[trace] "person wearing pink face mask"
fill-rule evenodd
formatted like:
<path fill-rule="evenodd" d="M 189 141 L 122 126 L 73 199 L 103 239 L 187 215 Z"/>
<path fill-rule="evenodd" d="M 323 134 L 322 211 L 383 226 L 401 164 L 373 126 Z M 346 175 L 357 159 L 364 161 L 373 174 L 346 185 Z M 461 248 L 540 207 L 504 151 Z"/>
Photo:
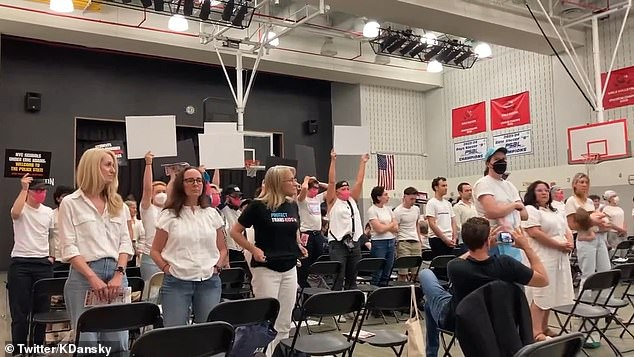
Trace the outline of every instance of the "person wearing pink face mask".
<path fill-rule="evenodd" d="M 320 188 L 326 188 L 328 184 L 322 184 L 315 177 L 306 176 L 302 184 L 296 200 L 299 208 L 301 240 L 302 244 L 308 251 L 308 257 L 304 260 L 302 260 L 301 265 L 298 269 L 298 284 L 303 288 L 309 287 L 308 280 L 308 271 L 310 266 L 317 260 L 320 255 L 324 254 L 325 248 L 327 241 L 321 232 L 321 228 L 322 224 L 321 219 L 321 205 L 325 199 L 325 192 L 319 193 Z"/>
<path fill-rule="evenodd" d="M 341 271 L 333 287 L 334 291 L 341 290 L 344 286 L 346 290 L 356 289 L 356 267 L 361 258 L 360 246 L 358 240 L 364 232 L 359 209 L 357 202 L 361 197 L 366 166 L 370 154 L 362 154 L 355 183 L 351 188 L 347 181 L 336 181 L 336 154 L 333 148 L 331 152 L 331 159 L 329 171 L 329 179 L 326 200 L 328 206 L 329 228 L 328 236 L 330 260 L 339 261 L 342 265 Z"/>
<path fill-rule="evenodd" d="M 48 184 L 42 179 L 33 179 L 28 173 L 21 178 L 21 189 L 11 209 L 11 217 L 13 222 L 14 238 L 14 244 L 11 254 L 11 262 L 8 273 L 8 289 L 9 305 L 11 316 L 11 331 L 13 344 L 27 344 L 28 327 L 28 320 L 32 298 L 31 293 L 33 284 L 40 279 L 53 278 L 53 266 L 54 258 L 49 255 L 49 245 L 50 231 L 53 227 L 53 210 L 43 204 L 46 198 Z M 33 313 L 46 312 L 50 306 L 46 298 L 39 297 L 36 301 Z M 35 344 L 44 344 L 45 326 L 41 325 L 36 328 L 32 339 Z"/>
<path fill-rule="evenodd" d="M 229 185 L 223 189 L 223 195 L 225 198 L 225 206 L 220 210 L 225 222 L 225 232 L 231 232 L 232 228 L 238 221 L 241 214 L 240 207 L 242 195 L 242 192 L 238 186 L 234 185 Z M 226 236 L 227 246 L 229 254 L 229 261 L 244 261 L 245 257 L 243 252 L 243 248 L 239 245 L 228 235 Z"/>

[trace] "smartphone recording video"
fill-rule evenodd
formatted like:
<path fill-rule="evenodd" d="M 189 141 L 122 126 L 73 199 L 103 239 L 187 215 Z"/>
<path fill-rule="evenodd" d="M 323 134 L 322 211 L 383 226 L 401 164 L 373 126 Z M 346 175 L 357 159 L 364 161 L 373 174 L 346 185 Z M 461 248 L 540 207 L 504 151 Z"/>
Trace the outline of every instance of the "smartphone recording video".
<path fill-rule="evenodd" d="M 498 235 L 498 239 L 497 237 L 498 242 L 505 244 L 510 244 L 514 243 L 514 239 L 510 233 L 508 232 L 500 232 Z"/>

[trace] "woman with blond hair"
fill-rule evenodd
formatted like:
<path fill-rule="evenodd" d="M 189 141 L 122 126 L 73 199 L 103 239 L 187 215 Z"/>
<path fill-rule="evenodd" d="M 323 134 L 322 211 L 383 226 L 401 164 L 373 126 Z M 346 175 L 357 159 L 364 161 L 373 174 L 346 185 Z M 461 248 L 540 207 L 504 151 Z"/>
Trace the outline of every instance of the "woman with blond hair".
<path fill-rule="evenodd" d="M 129 212 L 117 190 L 118 186 L 118 167 L 116 158 L 112 152 L 104 149 L 93 148 L 88 150 L 82 155 L 77 168 L 77 190 L 63 199 L 59 211 L 59 231 L 63 261 L 68 261 L 71 265 L 69 276 L 64 289 L 64 296 L 73 329 L 77 327 L 79 316 L 86 310 L 85 301 L 87 292 L 91 291 L 102 301 L 113 301 L 127 285 L 125 270 L 129 256 L 134 254 L 127 224 Z M 96 346 L 97 342 L 113 347 L 112 352 L 125 351 L 128 347 L 128 331 L 104 333 L 81 333 L 81 341 Z"/>
<path fill-rule="evenodd" d="M 577 231 L 576 248 L 579 267 L 581 271 L 581 287 L 589 276 L 597 272 L 603 272 L 611 269 L 606 240 L 606 234 L 598 230 L 605 228 L 607 223 L 603 221 L 605 214 L 595 209 L 593 202 L 588 196 L 590 185 L 590 180 L 587 174 L 581 173 L 577 173 L 572 180 L 573 195 L 566 201 L 565 208 L 565 212 L 569 229 Z M 593 333 L 586 341 L 585 348 L 597 348 L 600 346 L 598 333 Z"/>
<path fill-rule="evenodd" d="M 205 182 L 200 171 L 192 167 L 188 167 L 176 175 L 170 197 L 158 219 L 156 233 L 150 254 L 156 264 L 165 274 L 161 290 L 164 326 L 188 325 L 191 310 L 194 316 L 193 322 L 198 323 L 205 322 L 211 309 L 219 303 L 221 295 L 221 282 L 218 274 L 220 269 L 227 264 L 227 254 L 222 219 L 216 209 L 209 206 L 209 202 L 203 189 Z"/>
<path fill-rule="evenodd" d="M 297 288 L 297 259 L 308 255 L 301 243 L 299 233 L 299 220 L 298 205 L 290 198 L 297 193 L 297 183 L 295 177 L 295 169 L 287 166 L 274 166 L 267 171 L 264 180 L 265 188 L 260 195 L 247 206 L 231 229 L 231 236 L 235 242 L 245 249 L 252 255 L 251 264 L 253 292 L 256 298 L 271 297 L 278 299 L 280 303 L 280 310 L 274 326 L 278 333 L 267 352 L 271 353 L 279 341 L 288 337 L 291 326 L 291 314 L 295 304 Z M 255 244 L 250 243 L 242 233 L 245 229 L 253 226 L 255 233 Z"/>

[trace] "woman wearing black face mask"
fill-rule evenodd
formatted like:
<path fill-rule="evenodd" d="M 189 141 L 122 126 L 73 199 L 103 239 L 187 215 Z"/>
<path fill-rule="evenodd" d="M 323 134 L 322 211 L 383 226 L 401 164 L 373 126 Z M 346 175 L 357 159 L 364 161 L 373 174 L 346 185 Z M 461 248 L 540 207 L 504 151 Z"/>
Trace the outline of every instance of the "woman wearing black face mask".
<path fill-rule="evenodd" d="M 492 228 L 501 227 L 499 231 L 506 232 L 511 232 L 520 227 L 520 222 L 528 219 L 528 214 L 519 195 L 519 191 L 510 181 L 506 181 L 503 177 L 507 169 L 507 164 L 506 157 L 507 149 L 503 147 L 488 148 L 485 158 L 486 165 L 485 176 L 477 181 L 473 188 L 473 192 L 475 199 L 475 204 L 478 215 L 489 219 Z M 522 260 L 521 251 L 509 244 L 501 244 L 498 249 L 500 254 L 509 255 L 520 261 Z"/>

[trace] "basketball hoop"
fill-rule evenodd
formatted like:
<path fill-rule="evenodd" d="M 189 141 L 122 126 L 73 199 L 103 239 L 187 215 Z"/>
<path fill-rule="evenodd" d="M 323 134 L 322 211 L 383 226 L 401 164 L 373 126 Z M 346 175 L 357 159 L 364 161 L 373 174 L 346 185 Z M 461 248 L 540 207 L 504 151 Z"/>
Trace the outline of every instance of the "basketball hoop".
<path fill-rule="evenodd" d="M 256 177 L 260 162 L 259 160 L 245 160 L 245 167 L 247 175 L 247 177 Z"/>
<path fill-rule="evenodd" d="M 583 159 L 584 163 L 586 167 L 586 174 L 589 175 L 589 171 L 599 162 L 602 155 L 598 153 L 587 153 L 581 155 Z"/>

